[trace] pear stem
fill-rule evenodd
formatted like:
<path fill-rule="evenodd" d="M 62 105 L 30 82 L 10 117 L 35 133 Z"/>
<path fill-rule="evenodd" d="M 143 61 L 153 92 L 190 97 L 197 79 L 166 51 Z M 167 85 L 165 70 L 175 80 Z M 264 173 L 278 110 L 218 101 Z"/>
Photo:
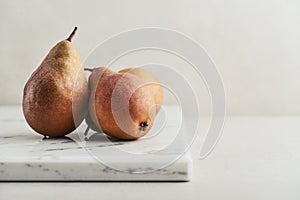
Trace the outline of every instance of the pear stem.
<path fill-rule="evenodd" d="M 87 136 L 88 134 L 89 129 L 90 131 L 90 126 L 88 125 L 84 133 L 84 136 Z"/>
<path fill-rule="evenodd" d="M 92 72 L 94 70 L 90 68 L 84 68 L 84 71 L 88 71 Z"/>
<path fill-rule="evenodd" d="M 72 39 L 74 36 L 77 30 L 77 27 L 75 27 L 71 34 L 69 36 L 66 40 L 68 40 L 70 43 L 72 40 Z"/>

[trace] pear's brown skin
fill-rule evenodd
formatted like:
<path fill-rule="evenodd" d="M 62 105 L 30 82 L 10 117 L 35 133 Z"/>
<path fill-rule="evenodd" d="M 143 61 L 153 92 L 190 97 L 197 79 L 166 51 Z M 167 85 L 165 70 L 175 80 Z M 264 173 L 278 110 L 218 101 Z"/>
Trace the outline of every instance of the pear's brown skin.
<path fill-rule="evenodd" d="M 90 117 L 96 126 L 105 133 L 114 137 L 125 140 L 133 140 L 142 137 L 151 129 L 155 116 L 155 104 L 153 96 L 149 90 L 145 87 L 138 87 L 142 85 L 142 83 L 137 77 L 130 74 L 116 73 L 104 67 L 94 68 L 89 78 L 89 82 L 91 89 L 89 108 Z"/>
<path fill-rule="evenodd" d="M 119 73 L 129 73 L 134 75 L 138 77 L 142 80 L 142 82 L 146 84 L 146 87 L 151 91 L 154 96 L 154 98 L 156 106 L 156 114 L 159 112 L 162 105 L 163 104 L 164 94 L 163 88 L 159 80 L 150 72 L 149 71 L 142 68 L 127 68 L 120 70 Z"/>
<path fill-rule="evenodd" d="M 76 31 L 76 27 L 69 38 L 60 42 L 53 47 L 37 69 L 30 77 L 25 86 L 23 96 L 23 112 L 27 122 L 36 132 L 45 136 L 56 137 L 60 137 L 72 132 L 76 127 L 84 118 L 87 107 L 88 99 L 88 87 L 87 82 L 79 54 L 71 42 L 71 40 Z"/>

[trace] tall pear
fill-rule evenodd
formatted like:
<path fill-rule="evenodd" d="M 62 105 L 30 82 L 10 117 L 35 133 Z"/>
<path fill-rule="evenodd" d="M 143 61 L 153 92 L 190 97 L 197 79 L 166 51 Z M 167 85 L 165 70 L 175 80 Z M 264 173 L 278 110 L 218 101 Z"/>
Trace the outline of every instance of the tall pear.
<path fill-rule="evenodd" d="M 144 88 L 142 83 L 136 76 L 129 74 L 117 73 L 105 67 L 100 67 L 92 70 L 92 73 L 89 78 L 89 83 L 91 91 L 89 101 L 89 120 L 85 120 L 89 123 L 93 122 L 96 127 L 109 135 L 120 139 L 129 140 L 136 139 L 145 135 L 151 129 L 155 116 L 155 104 L 153 96 L 146 86 Z M 91 128 L 94 125 L 89 124 Z"/>
<path fill-rule="evenodd" d="M 88 101 L 88 86 L 82 63 L 79 54 L 71 42 L 72 39 L 76 32 L 77 28 L 76 27 L 68 38 L 58 43 L 53 47 L 37 69 L 30 77 L 25 86 L 23 94 L 23 112 L 26 120 L 30 127 L 42 135 L 54 137 L 60 137 L 72 132 L 76 127 L 84 118 Z"/>

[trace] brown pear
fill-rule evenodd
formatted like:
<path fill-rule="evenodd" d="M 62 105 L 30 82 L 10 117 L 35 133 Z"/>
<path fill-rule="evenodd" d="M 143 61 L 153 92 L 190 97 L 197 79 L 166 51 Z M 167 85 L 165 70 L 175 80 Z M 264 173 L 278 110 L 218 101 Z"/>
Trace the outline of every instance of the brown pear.
<path fill-rule="evenodd" d="M 105 133 L 114 137 L 125 140 L 131 140 L 139 138 L 145 135 L 151 129 L 155 116 L 155 103 L 152 93 L 145 87 L 141 87 L 142 83 L 136 76 L 129 74 L 117 73 L 105 67 L 94 68 L 89 78 L 89 85 L 91 90 L 89 104 L 89 110 L 90 118 L 97 127 Z"/>
<path fill-rule="evenodd" d="M 79 54 L 71 42 L 71 41 L 77 29 L 75 26 L 75 29 L 67 39 L 58 43 L 53 47 L 37 69 L 30 77 L 25 86 L 23 94 L 23 112 L 26 120 L 32 129 L 43 135 L 53 137 L 60 137 L 72 132 L 76 127 L 84 118 L 87 109 L 88 97 L 88 88 L 87 81 Z"/>
<path fill-rule="evenodd" d="M 121 73 L 129 73 L 134 75 L 138 77 L 148 88 L 154 96 L 154 98 L 156 106 L 156 113 L 158 113 L 163 103 L 164 95 L 163 88 L 159 80 L 150 72 L 149 71 L 142 68 L 126 68 L 119 71 Z"/>

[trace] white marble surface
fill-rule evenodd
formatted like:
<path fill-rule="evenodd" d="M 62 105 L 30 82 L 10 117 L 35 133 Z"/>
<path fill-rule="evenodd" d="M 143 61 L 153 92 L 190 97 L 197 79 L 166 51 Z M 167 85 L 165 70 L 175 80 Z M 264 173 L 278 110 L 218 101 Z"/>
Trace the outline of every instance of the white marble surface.
<path fill-rule="evenodd" d="M 197 200 L 201 199 L 210 200 L 233 200 L 237 199 L 250 200 L 264 200 L 268 199 L 277 200 L 300 200 L 300 194 L 299 190 L 300 182 L 300 128 L 299 124 L 300 120 L 299 116 L 283 116 L 273 117 L 267 116 L 263 117 L 251 116 L 238 116 L 234 117 L 227 117 L 223 135 L 213 152 L 205 160 L 199 160 L 199 147 L 201 140 L 196 140 L 190 150 L 193 160 L 193 179 L 189 182 L 86 182 L 56 182 L 52 183 L 30 182 L 4 182 L 0 183 L 0 200 L 30 200 L 41 199 L 45 200 L 62 199 L 82 200 L 101 199 L 148 200 L 158 199 L 171 200 L 177 199 L 192 200 Z"/>
<path fill-rule="evenodd" d="M 158 117 L 157 126 L 161 125 L 165 129 L 156 136 L 150 134 L 146 137 L 136 141 L 118 141 L 108 140 L 106 136 L 102 133 L 97 133 L 90 131 L 86 137 L 83 134 L 86 126 L 80 127 L 78 131 L 71 134 L 64 138 L 54 139 L 47 139 L 35 133 L 28 126 L 24 121 L 20 107 L 2 107 L 0 109 L 0 181 L 25 180 L 49 180 L 53 181 L 57 180 L 70 181 L 74 180 L 87 181 L 135 181 L 140 180 L 149 181 L 187 181 L 191 179 L 192 167 L 192 161 L 188 152 L 182 156 L 181 147 L 173 147 L 169 152 L 160 153 L 162 149 L 174 139 L 179 118 L 176 118 L 178 110 L 176 107 L 168 107 L 166 113 L 171 113 L 172 117 L 165 121 L 164 112 Z M 155 129 L 160 127 L 153 127 Z"/>

